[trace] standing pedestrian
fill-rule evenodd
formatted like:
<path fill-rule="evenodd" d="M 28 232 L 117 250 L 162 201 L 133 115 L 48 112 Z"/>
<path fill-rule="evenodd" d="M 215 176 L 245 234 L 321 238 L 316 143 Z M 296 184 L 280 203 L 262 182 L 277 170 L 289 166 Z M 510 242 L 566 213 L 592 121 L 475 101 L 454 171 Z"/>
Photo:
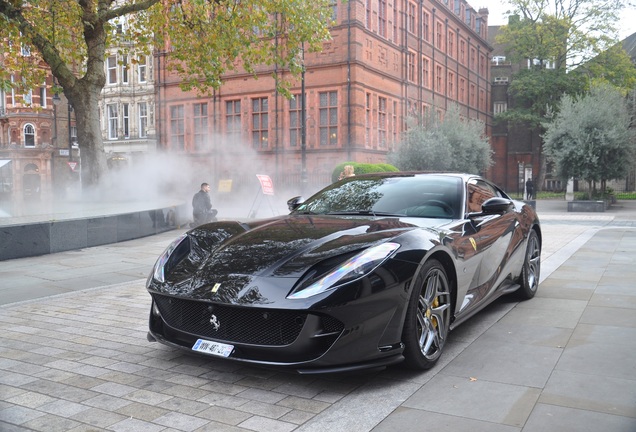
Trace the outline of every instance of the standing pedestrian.
<path fill-rule="evenodd" d="M 526 199 L 528 200 L 532 200 L 534 197 L 534 185 L 532 179 L 533 178 L 528 178 L 525 185 L 526 189 Z"/>

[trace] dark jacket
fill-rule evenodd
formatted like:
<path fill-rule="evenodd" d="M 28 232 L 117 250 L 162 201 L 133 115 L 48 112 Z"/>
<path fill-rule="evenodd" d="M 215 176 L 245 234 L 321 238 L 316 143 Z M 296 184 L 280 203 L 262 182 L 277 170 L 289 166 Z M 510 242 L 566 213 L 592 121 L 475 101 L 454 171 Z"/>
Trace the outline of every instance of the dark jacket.
<path fill-rule="evenodd" d="M 195 194 L 192 200 L 193 214 L 196 220 L 199 216 L 210 212 L 212 208 L 211 200 L 209 194 L 201 189 L 200 191 Z"/>

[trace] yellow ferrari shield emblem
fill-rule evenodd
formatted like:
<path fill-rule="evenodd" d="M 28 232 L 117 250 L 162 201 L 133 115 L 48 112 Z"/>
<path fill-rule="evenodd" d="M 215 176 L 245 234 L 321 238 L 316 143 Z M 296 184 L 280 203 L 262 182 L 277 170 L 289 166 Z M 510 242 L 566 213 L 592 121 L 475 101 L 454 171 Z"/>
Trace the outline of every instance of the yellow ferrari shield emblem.
<path fill-rule="evenodd" d="M 476 252 L 477 249 L 477 245 L 475 240 L 473 239 L 475 238 L 470 237 L 469 239 L 471 244 Z"/>

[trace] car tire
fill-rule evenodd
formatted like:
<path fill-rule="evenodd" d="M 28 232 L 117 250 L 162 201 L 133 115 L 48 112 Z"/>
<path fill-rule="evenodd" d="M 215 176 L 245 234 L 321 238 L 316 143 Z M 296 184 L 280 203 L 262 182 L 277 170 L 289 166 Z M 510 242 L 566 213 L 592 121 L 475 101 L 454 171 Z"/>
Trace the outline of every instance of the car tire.
<path fill-rule="evenodd" d="M 521 300 L 527 300 L 534 297 L 537 291 L 540 277 L 541 255 L 541 246 L 538 235 L 535 230 L 530 230 L 528 237 L 525 257 L 520 278 L 520 287 L 516 293 Z"/>
<path fill-rule="evenodd" d="M 411 368 L 420 370 L 429 369 L 435 365 L 442 353 L 449 331 L 451 311 L 451 299 L 450 284 L 445 270 L 439 261 L 432 259 L 425 263 L 414 283 L 407 310 L 403 332 L 403 342 L 405 346 L 404 354 L 406 365 Z"/>

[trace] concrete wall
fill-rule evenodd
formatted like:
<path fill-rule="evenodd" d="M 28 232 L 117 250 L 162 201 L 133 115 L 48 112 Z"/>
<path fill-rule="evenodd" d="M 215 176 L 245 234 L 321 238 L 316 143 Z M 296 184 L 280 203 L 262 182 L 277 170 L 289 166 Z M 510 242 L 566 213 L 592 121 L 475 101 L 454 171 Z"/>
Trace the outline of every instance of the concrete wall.
<path fill-rule="evenodd" d="M 0 260 L 5 260 L 53 253 L 119 242 L 147 236 L 171 230 L 176 228 L 189 218 L 187 205 L 176 207 L 171 207 L 127 213 L 74 219 L 39 222 L 16 225 L 0 226 Z M 174 220 L 168 220 L 169 210 L 174 212 Z"/>

